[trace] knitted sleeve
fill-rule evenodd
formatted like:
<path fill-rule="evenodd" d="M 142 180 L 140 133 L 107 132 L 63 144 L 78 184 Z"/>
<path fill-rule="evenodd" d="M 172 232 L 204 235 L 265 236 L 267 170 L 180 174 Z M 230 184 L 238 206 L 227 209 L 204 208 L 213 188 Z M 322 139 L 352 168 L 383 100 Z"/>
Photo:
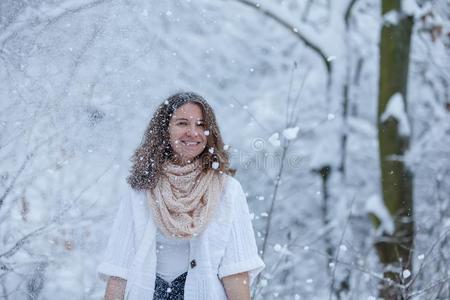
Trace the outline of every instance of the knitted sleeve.
<path fill-rule="evenodd" d="M 245 195 L 240 184 L 233 178 L 234 184 L 233 191 L 230 195 L 234 198 L 233 219 L 231 231 L 225 251 L 224 255 L 220 263 L 218 272 L 219 278 L 243 272 L 249 272 L 250 286 L 258 273 L 262 271 L 265 266 L 264 263 L 258 255 L 256 242 L 255 239 L 248 206 Z"/>
<path fill-rule="evenodd" d="M 119 206 L 110 234 L 108 243 L 104 253 L 103 260 L 100 264 L 97 269 L 99 276 L 102 280 L 107 280 L 109 276 L 113 276 L 127 279 L 129 275 L 129 267 L 135 254 L 133 217 L 131 203 L 131 196 L 127 197 L 123 197 Z"/>

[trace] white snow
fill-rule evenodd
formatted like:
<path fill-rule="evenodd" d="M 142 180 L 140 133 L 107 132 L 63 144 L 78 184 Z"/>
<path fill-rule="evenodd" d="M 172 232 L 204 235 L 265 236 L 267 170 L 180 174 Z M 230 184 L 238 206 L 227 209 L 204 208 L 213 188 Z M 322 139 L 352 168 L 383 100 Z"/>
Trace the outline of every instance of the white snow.
<path fill-rule="evenodd" d="M 370 122 L 366 120 L 360 119 L 362 118 L 349 117 L 347 120 L 348 126 L 350 131 L 354 131 L 362 134 L 367 137 L 374 138 L 378 137 L 377 136 L 377 130 L 375 126 Z"/>
<path fill-rule="evenodd" d="M 288 255 L 292 256 L 293 254 L 288 248 L 287 244 L 281 245 L 277 243 L 277 244 L 274 245 L 274 251 L 279 253 L 283 255 Z"/>
<path fill-rule="evenodd" d="M 296 138 L 299 130 L 299 127 L 295 126 L 297 127 L 288 128 L 284 129 L 283 132 L 283 136 L 288 140 L 292 140 Z"/>
<path fill-rule="evenodd" d="M 315 170 L 319 170 L 324 167 L 327 166 L 334 168 L 338 167 L 340 162 L 340 132 L 331 126 L 332 121 L 329 126 L 323 126 L 319 132 L 318 130 L 318 135 L 320 138 L 312 152 L 312 156 L 310 164 L 311 169 Z"/>
<path fill-rule="evenodd" d="M 380 234 L 384 231 L 389 234 L 393 234 L 394 230 L 394 222 L 389 212 L 385 206 L 381 198 L 377 193 L 369 197 L 366 203 L 365 209 L 367 213 L 371 213 L 375 215 L 378 219 L 380 221 L 380 225 L 378 229 L 378 233 Z"/>
<path fill-rule="evenodd" d="M 213 162 L 212 165 L 213 170 L 214 169 L 218 169 L 219 167 L 219 162 Z"/>
<path fill-rule="evenodd" d="M 263 287 L 267 286 L 267 282 L 268 283 L 266 279 L 261 279 L 260 283 L 261 287 Z"/>
<path fill-rule="evenodd" d="M 395 10 L 391 10 L 389 11 L 383 15 L 383 23 L 387 25 L 394 25 L 398 24 L 399 20 L 399 15 L 397 11 Z"/>
<path fill-rule="evenodd" d="M 280 136 L 278 132 L 277 132 L 273 134 L 268 138 L 268 141 L 275 147 L 279 147 L 281 145 Z"/>
<path fill-rule="evenodd" d="M 407 15 L 414 16 L 416 16 L 420 14 L 421 12 L 421 10 L 416 1 L 417 0 L 402 0 L 401 7 L 403 13 Z"/>
<path fill-rule="evenodd" d="M 411 272 L 407 269 L 405 269 L 404 271 L 403 269 L 402 275 L 404 279 L 406 279 L 410 277 L 411 276 Z"/>
<path fill-rule="evenodd" d="M 403 97 L 400 93 L 395 93 L 388 101 L 386 108 L 380 118 L 382 123 L 392 117 L 396 119 L 398 123 L 398 130 L 400 135 L 406 137 L 410 135 L 411 131 L 410 126 L 407 115 L 404 102 Z"/>

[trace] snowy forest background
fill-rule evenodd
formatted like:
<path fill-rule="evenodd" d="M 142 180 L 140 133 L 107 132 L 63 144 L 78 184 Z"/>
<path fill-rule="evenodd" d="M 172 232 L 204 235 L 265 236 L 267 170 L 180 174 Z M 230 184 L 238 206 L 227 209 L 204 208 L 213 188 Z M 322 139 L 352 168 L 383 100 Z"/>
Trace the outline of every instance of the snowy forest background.
<path fill-rule="evenodd" d="M 101 299 L 105 287 L 94 271 L 101 257 L 120 198 L 128 188 L 125 181 L 130 165 L 129 161 L 156 106 L 168 95 L 181 90 L 192 90 L 204 96 L 215 108 L 226 144 L 230 147 L 232 163 L 247 194 L 258 244 L 267 266 L 252 290 L 255 299 L 450 299 L 450 117 L 450 22 L 450 1 L 446 0 L 232 0 L 188 0 L 160 1 L 134 0 L 0 0 L 0 299 Z"/>

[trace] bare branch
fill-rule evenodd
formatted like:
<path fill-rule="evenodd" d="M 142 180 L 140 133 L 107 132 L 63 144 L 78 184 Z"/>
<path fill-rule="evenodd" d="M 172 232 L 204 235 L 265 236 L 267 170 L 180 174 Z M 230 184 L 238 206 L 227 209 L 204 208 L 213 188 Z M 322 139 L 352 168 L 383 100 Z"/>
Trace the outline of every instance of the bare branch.
<path fill-rule="evenodd" d="M 15 245 L 5 252 L 0 254 L 0 258 L 4 257 L 8 258 L 15 254 L 32 236 L 38 235 L 50 226 L 46 225 L 45 225 L 27 234 L 18 240 L 15 244 L 13 244 Z"/>
<path fill-rule="evenodd" d="M 112 166 L 111 164 L 94 180 L 90 184 L 83 188 L 74 200 L 68 206 L 63 209 L 61 213 L 53 218 L 45 225 L 38 228 L 27 234 L 21 238 L 7 251 L 0 254 L 0 258 L 3 257 L 9 258 L 22 248 L 22 246 L 26 244 L 31 238 L 43 233 L 47 230 L 52 230 L 51 226 L 57 224 L 61 219 L 64 215 L 66 213 L 80 200 L 82 195 L 91 187 L 99 181 L 107 172 Z"/>
<path fill-rule="evenodd" d="M 348 27 L 350 19 L 354 6 L 358 0 L 351 0 L 345 12 L 344 19 L 346 26 L 347 27 Z"/>
<path fill-rule="evenodd" d="M 2 196 L 0 198 L 0 210 L 2 206 L 4 202 L 4 201 L 8 195 L 12 190 L 14 186 L 16 181 L 19 176 L 24 170 L 26 166 L 30 160 L 33 156 L 33 153 L 30 153 L 26 158 L 19 169 L 16 173 L 9 185 L 6 189 Z"/>
<path fill-rule="evenodd" d="M 408 294 L 408 299 L 412 298 L 413 297 L 418 296 L 425 293 L 434 288 L 445 283 L 450 282 L 450 278 L 448 277 L 437 281 L 431 284 L 427 287 L 423 289 Z"/>
<path fill-rule="evenodd" d="M 263 7 L 259 4 L 251 1 L 245 0 L 233 0 L 240 3 L 246 6 L 254 9 L 271 19 L 286 29 L 297 38 L 301 40 L 305 45 L 319 55 L 322 61 L 326 68 L 328 76 L 328 84 L 331 81 L 332 65 L 327 56 L 322 49 L 311 41 L 303 34 L 298 30 L 297 26 L 291 24 L 287 21 L 282 18 L 275 13 Z"/>
<path fill-rule="evenodd" d="M 450 232 L 450 229 L 449 229 L 444 232 L 444 233 L 440 235 L 436 241 L 431 245 L 426 254 L 424 257 L 424 259 L 421 263 L 419 267 L 419 269 L 413 278 L 407 283 L 408 287 L 413 285 L 416 280 L 417 280 L 418 276 L 423 270 L 425 263 L 427 259 L 440 242 L 449 236 Z"/>
<path fill-rule="evenodd" d="M 56 14 L 45 19 L 40 19 L 36 20 L 35 18 L 21 23 L 17 26 L 18 28 L 4 34 L 0 35 L 0 52 L 4 48 L 6 43 L 12 38 L 16 37 L 19 33 L 31 27 L 36 27 L 45 23 L 45 28 L 52 24 L 65 17 L 82 11 L 87 10 L 102 4 L 106 2 L 111 2 L 111 0 L 98 0 L 90 3 L 85 4 L 81 6 L 67 9 L 58 14 Z M 14 27 L 12 25 L 8 27 Z M 4 32 L 7 30 L 3 30 Z"/>
<path fill-rule="evenodd" d="M 343 243 L 343 241 L 348 225 L 352 215 L 352 210 L 355 199 L 355 197 L 353 197 L 350 206 L 349 211 L 340 239 L 339 244 L 336 251 L 335 257 L 335 261 L 339 261 L 338 260 L 340 253 L 341 246 Z M 334 292 L 336 276 L 337 264 L 336 264 L 333 269 L 331 281 L 331 286 L 329 295 L 329 299 L 331 300 L 332 298 L 332 293 Z"/>

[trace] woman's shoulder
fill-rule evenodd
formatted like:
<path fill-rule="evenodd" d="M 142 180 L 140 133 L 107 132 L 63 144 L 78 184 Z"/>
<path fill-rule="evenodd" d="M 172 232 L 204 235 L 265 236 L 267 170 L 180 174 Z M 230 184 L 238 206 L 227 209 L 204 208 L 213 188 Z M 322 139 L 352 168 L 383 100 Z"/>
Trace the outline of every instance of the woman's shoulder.
<path fill-rule="evenodd" d="M 146 190 L 142 190 L 136 189 L 128 185 L 128 193 L 130 200 L 142 200 L 142 198 L 145 198 L 146 192 Z"/>
<path fill-rule="evenodd" d="M 151 217 L 150 212 L 148 205 L 147 196 L 146 190 L 138 190 L 134 189 L 130 186 L 128 186 L 128 195 L 125 200 L 127 201 L 129 206 L 129 210 L 131 214 L 130 218 L 131 217 L 135 225 L 135 230 L 138 232 L 144 229 L 146 224 L 149 217 Z"/>
<path fill-rule="evenodd" d="M 238 189 L 242 189 L 240 182 L 234 177 L 230 175 L 226 174 L 224 174 L 225 179 L 225 192 L 227 193 L 234 192 Z"/>
<path fill-rule="evenodd" d="M 138 190 L 133 188 L 129 185 L 128 185 L 125 192 L 122 197 L 122 201 L 128 202 L 125 205 L 130 207 L 132 211 L 139 210 L 141 210 L 146 207 L 146 202 L 147 204 L 146 197 L 146 190 Z"/>
<path fill-rule="evenodd" d="M 241 201 L 241 199 L 245 199 L 245 194 L 243 190 L 242 186 L 239 180 L 229 175 L 224 175 L 226 176 L 225 181 L 224 193 L 226 197 L 230 199 L 231 202 Z"/>

